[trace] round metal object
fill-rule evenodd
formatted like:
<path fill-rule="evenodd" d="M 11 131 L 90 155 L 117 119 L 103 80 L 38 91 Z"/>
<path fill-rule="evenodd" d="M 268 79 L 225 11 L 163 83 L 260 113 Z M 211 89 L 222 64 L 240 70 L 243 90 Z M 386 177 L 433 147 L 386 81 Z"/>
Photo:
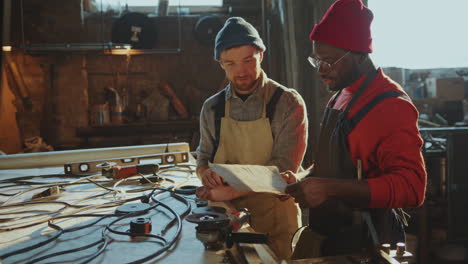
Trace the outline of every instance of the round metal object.
<path fill-rule="evenodd" d="M 384 244 L 382 244 L 381 249 L 388 254 L 390 254 L 391 246 L 390 244 L 386 243 Z"/>
<path fill-rule="evenodd" d="M 115 212 L 118 213 L 126 214 L 131 213 L 144 213 L 151 207 L 149 204 L 143 203 L 133 203 L 129 204 L 125 204 L 118 207 L 117 207 Z"/>
<path fill-rule="evenodd" d="M 208 206 L 208 201 L 206 200 L 200 200 L 196 201 L 196 206 L 199 207 L 204 207 Z"/>
<path fill-rule="evenodd" d="M 79 166 L 80 173 L 81 172 L 85 172 L 89 171 L 89 164 L 87 163 L 81 163 Z"/>
<path fill-rule="evenodd" d="M 229 219 L 227 215 L 219 213 L 212 213 L 206 212 L 208 213 L 197 213 L 186 216 L 186 220 L 189 222 L 198 224 L 203 223 L 216 223 L 225 221 L 229 221 Z"/>
<path fill-rule="evenodd" d="M 151 49 L 156 46 L 157 38 L 157 31 L 155 22 L 151 19 L 145 14 L 136 12 L 129 12 L 124 14 L 113 23 L 112 27 L 111 38 L 112 42 L 122 44 L 131 44 L 133 49 Z"/>
<path fill-rule="evenodd" d="M 197 187 L 198 186 L 190 185 L 186 185 L 175 189 L 175 193 L 180 194 L 190 195 L 195 194 Z"/>
<path fill-rule="evenodd" d="M 226 213 L 226 209 L 224 207 L 214 206 L 207 206 L 203 207 L 195 208 L 192 210 L 192 213 L 196 214 L 213 213 L 217 213 L 224 214 Z"/>
<path fill-rule="evenodd" d="M 399 242 L 398 244 L 397 242 L 396 255 L 401 256 L 403 256 L 405 252 L 406 248 L 406 247 L 405 243 L 401 242 Z"/>
<path fill-rule="evenodd" d="M 216 36 L 219 31 L 223 26 L 223 24 L 218 16 L 210 15 L 206 16 L 204 16 L 200 18 L 197 22 L 194 27 L 194 35 L 195 37 L 201 44 L 206 45 L 213 45 Z"/>

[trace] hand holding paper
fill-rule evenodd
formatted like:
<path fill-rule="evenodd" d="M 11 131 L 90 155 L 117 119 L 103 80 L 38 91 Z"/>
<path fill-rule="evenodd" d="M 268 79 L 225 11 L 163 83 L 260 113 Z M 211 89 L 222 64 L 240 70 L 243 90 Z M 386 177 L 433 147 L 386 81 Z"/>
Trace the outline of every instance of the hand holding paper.
<path fill-rule="evenodd" d="M 231 186 L 238 191 L 246 192 L 250 191 L 259 192 L 267 192 L 277 194 L 283 194 L 287 184 L 280 176 L 280 174 L 276 166 L 245 165 L 221 164 L 214 164 L 210 163 L 209 165 L 211 169 L 219 175 Z"/>

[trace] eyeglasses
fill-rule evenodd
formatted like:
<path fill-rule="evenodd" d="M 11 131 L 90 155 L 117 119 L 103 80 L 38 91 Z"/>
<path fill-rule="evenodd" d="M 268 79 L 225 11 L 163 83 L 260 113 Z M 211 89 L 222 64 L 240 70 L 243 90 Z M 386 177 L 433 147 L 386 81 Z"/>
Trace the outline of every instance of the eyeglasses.
<path fill-rule="evenodd" d="M 318 59 L 311 56 L 308 57 L 308 60 L 311 65 L 318 70 L 322 69 L 320 70 L 327 72 L 331 70 L 334 65 L 335 65 L 348 54 L 351 52 L 349 51 L 347 52 L 333 63 L 331 64 L 325 61 L 321 60 Z"/>

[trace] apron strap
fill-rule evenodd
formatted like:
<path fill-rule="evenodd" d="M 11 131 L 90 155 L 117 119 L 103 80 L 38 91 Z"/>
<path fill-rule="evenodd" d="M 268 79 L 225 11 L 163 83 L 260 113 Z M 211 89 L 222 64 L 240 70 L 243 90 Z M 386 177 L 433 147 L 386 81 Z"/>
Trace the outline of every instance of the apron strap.
<path fill-rule="evenodd" d="M 268 87 L 266 85 L 264 88 L 263 106 L 262 114 L 262 118 L 266 118 L 266 111 L 267 113 L 266 107 L 267 103 L 266 102 L 268 97 L 269 91 Z"/>
<path fill-rule="evenodd" d="M 329 113 L 333 107 L 338 97 L 341 93 L 343 89 L 341 89 L 333 95 L 331 99 L 329 104 L 326 107 L 323 115 L 322 120 L 320 124 L 320 133 L 322 129 L 326 124 L 327 118 L 328 120 Z"/>
<path fill-rule="evenodd" d="M 271 121 L 274 115 L 276 110 L 276 106 L 280 98 L 284 91 L 281 87 L 277 87 L 277 88 L 270 99 L 266 107 L 266 118 L 267 116 L 270 120 Z"/>
<path fill-rule="evenodd" d="M 369 231 L 371 239 L 372 239 L 372 243 L 375 248 L 379 248 L 380 242 L 375 226 L 373 222 L 370 214 L 368 211 L 362 210 L 361 213 L 363 220 L 367 227 L 368 232 Z"/>
<path fill-rule="evenodd" d="M 379 103 L 385 99 L 387 98 L 396 97 L 406 97 L 404 94 L 399 91 L 393 90 L 391 91 L 387 91 L 382 93 L 375 97 L 368 103 L 363 107 L 353 116 L 345 121 L 343 127 L 345 135 L 348 135 L 354 128 L 366 115 L 368 113 Z"/>
<path fill-rule="evenodd" d="M 362 95 L 378 73 L 378 70 L 374 70 L 370 72 L 369 72 L 364 80 L 361 84 L 357 91 L 354 95 L 351 100 L 348 104 L 344 111 L 344 116 L 345 118 L 348 112 L 351 108 L 357 101 L 361 95 Z"/>
<path fill-rule="evenodd" d="M 231 99 L 228 99 L 225 103 L 225 113 L 224 118 L 231 119 L 230 114 L 230 105 Z"/>
<path fill-rule="evenodd" d="M 342 149 L 348 149 L 347 135 L 346 132 L 347 132 L 346 128 L 348 124 L 348 120 L 347 117 L 349 110 L 357 101 L 365 91 L 374 79 L 378 72 L 378 70 L 374 69 L 368 73 L 356 92 L 353 96 L 351 100 L 343 111 L 340 111 L 339 116 L 331 135 L 328 140 L 328 143 L 331 147 L 335 143 L 334 139 L 338 139 L 338 144 L 342 145 Z M 333 161 L 332 164 L 336 164 L 333 166 L 337 166 L 339 163 L 346 164 L 345 160 L 343 155 L 348 155 L 345 157 L 349 157 L 349 151 L 346 153 L 337 153 L 340 155 L 338 156 L 334 153 L 329 153 L 329 160 Z M 332 103 L 334 104 L 337 97 L 336 95 Z M 349 162 L 349 158 L 346 158 Z M 330 108 L 334 106 L 332 105 Z"/>
<path fill-rule="evenodd" d="M 215 127 L 215 136 L 214 140 L 215 140 L 212 153 L 210 159 L 211 163 L 212 161 L 213 163 L 217 148 L 218 150 L 220 135 L 221 123 L 221 119 L 224 117 L 225 113 L 225 103 L 226 90 L 224 89 L 217 95 L 218 99 L 217 102 L 213 107 L 214 113 L 215 119 L 214 117 Z"/>
<path fill-rule="evenodd" d="M 212 162 L 214 161 L 214 157 L 218 148 L 219 144 L 220 137 L 221 123 L 221 119 L 224 117 L 230 117 L 230 102 L 226 102 L 226 88 L 217 95 L 218 99 L 216 104 L 213 107 L 215 118 L 215 140 L 213 149 L 210 160 Z M 284 91 L 284 90 L 278 86 L 268 103 L 263 105 L 263 110 L 262 117 L 268 117 L 271 121 L 274 115 L 276 110 L 276 106 L 280 98 Z M 264 102 L 266 101 L 267 96 L 266 94 L 265 98 Z"/>

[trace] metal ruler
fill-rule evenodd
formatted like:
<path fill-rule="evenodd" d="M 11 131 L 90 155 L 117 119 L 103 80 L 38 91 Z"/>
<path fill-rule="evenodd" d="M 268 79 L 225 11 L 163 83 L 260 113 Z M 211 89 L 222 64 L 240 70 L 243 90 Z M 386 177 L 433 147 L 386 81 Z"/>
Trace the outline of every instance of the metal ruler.
<path fill-rule="evenodd" d="M 64 164 L 64 168 L 65 174 L 74 175 L 87 175 L 102 171 L 102 165 L 106 163 L 115 165 L 120 166 L 139 165 L 141 160 L 155 160 L 153 163 L 161 165 L 165 165 L 183 163 L 189 162 L 189 152 L 183 151 L 185 152 L 171 152 L 159 154 L 138 156 L 117 158 L 105 159 L 101 160 L 85 161 L 69 163 Z"/>

